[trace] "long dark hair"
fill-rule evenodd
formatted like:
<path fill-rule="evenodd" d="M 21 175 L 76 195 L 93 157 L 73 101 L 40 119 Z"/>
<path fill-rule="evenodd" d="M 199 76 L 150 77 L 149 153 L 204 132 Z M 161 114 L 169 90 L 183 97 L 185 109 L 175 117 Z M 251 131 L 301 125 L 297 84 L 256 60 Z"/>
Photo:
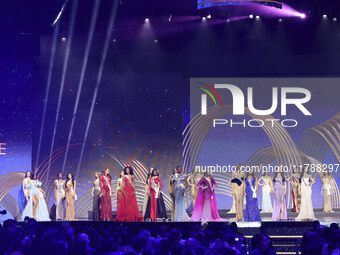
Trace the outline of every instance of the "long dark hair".
<path fill-rule="evenodd" d="M 175 169 L 177 172 L 177 168 L 174 168 L 172 172 L 173 176 L 175 173 Z"/>
<path fill-rule="evenodd" d="M 75 180 L 73 175 L 72 174 L 72 173 L 68 173 L 66 177 L 65 187 L 67 187 L 67 182 L 70 180 L 68 176 L 70 175 L 68 174 L 71 174 L 72 178 L 72 185 L 74 188 L 74 182 Z"/>
<path fill-rule="evenodd" d="M 107 167 L 106 169 L 102 171 L 102 175 L 104 176 L 108 176 L 110 179 L 111 181 L 112 179 L 112 178 L 110 174 L 106 175 L 105 173 L 107 168 L 108 169 Z"/>
<path fill-rule="evenodd" d="M 27 172 L 26 170 L 25 177 L 25 178 L 29 177 L 27 175 L 29 171 L 30 175 L 30 179 L 32 179 L 32 172 L 28 170 Z"/>
<path fill-rule="evenodd" d="M 159 173 L 157 169 L 155 168 L 154 168 L 151 174 L 151 177 L 158 176 L 159 176 Z M 156 171 L 156 174 L 154 174 L 154 171 Z"/>
<path fill-rule="evenodd" d="M 246 174 L 246 180 L 249 176 L 253 176 L 251 177 L 256 180 L 255 172 L 253 171 L 252 173 L 248 172 Z"/>
<path fill-rule="evenodd" d="M 129 173 L 130 175 L 134 175 L 133 170 L 131 166 L 126 166 L 124 169 L 124 174 L 127 175 L 126 169 L 127 170 L 128 168 L 130 172 Z"/>
<path fill-rule="evenodd" d="M 282 182 L 285 182 L 286 176 L 285 178 L 285 173 L 282 171 L 276 171 L 273 177 L 273 181 L 274 183 L 277 177 L 278 177 L 278 173 L 281 173 Z"/>
<path fill-rule="evenodd" d="M 153 172 L 154 168 L 152 168 L 150 168 L 146 177 L 146 179 L 145 183 L 147 184 L 151 175 L 150 171 L 152 170 L 150 169 L 152 169 Z M 124 172 L 125 174 L 125 171 Z"/>
<path fill-rule="evenodd" d="M 36 172 L 32 172 L 31 175 L 32 175 L 31 179 L 33 180 L 37 180 L 37 173 Z"/>

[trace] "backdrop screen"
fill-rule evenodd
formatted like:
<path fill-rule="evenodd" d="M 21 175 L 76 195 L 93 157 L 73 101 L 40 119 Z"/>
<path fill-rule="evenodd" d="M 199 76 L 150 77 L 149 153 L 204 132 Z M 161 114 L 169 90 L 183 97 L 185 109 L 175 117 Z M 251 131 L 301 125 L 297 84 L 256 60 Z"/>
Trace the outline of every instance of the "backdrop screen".
<path fill-rule="evenodd" d="M 282 8 L 282 1 L 278 0 L 253 0 L 255 1 L 249 0 L 234 0 L 236 1 L 230 0 L 198 0 L 197 3 L 197 8 L 200 9 L 214 7 L 222 6 L 239 5 L 246 5 L 250 3 L 251 2 L 256 2 L 261 3 L 266 5 L 275 7 L 280 8 Z"/>

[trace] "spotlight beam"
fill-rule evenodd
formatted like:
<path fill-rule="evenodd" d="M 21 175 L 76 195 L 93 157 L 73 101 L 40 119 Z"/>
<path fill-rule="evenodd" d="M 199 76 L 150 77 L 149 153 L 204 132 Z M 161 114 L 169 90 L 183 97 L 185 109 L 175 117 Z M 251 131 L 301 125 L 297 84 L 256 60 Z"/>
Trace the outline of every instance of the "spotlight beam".
<path fill-rule="evenodd" d="M 62 173 L 64 173 L 66 163 L 68 155 L 70 142 L 72 137 L 74 124 L 78 107 L 80 97 L 82 89 L 85 74 L 87 66 L 90 51 L 93 39 L 93 37 L 97 20 L 99 9 L 100 4 L 101 0 L 96 0 L 98 1 L 95 1 L 93 10 L 92 14 L 91 23 L 87 39 L 84 58 L 83 61 L 78 89 L 76 97 L 76 101 L 74 107 L 72 120 L 69 134 L 68 139 L 64 160 L 62 168 Z"/>
<path fill-rule="evenodd" d="M 85 145 L 87 138 L 92 118 L 93 112 L 95 105 L 97 97 L 98 91 L 102 76 L 104 66 L 110 42 L 111 35 L 111 31 L 113 30 L 114 23 L 118 7 L 118 1 L 113 0 L 111 15 L 106 33 L 106 38 L 104 46 L 97 78 L 96 85 L 92 99 L 91 109 L 90 110 L 85 133 L 81 152 L 77 168 L 76 179 L 78 176 L 82 161 Z"/>
<path fill-rule="evenodd" d="M 56 49 L 57 41 L 59 30 L 60 27 L 58 23 L 53 32 L 53 39 L 52 43 L 51 54 L 48 73 L 47 84 L 44 100 L 43 114 L 40 128 L 41 127 L 40 131 L 38 147 L 37 154 L 34 171 L 37 169 L 39 161 L 41 145 L 45 119 L 46 115 L 46 111 L 48 103 L 48 99 L 51 82 L 53 66 L 54 66 L 55 53 Z"/>
<path fill-rule="evenodd" d="M 61 9 L 53 23 L 50 25 L 53 27 L 55 26 L 63 13 L 66 7 L 69 0 L 65 0 L 65 2 L 63 4 Z"/>
<path fill-rule="evenodd" d="M 67 42 L 66 49 L 63 66 L 62 77 L 60 85 L 60 89 L 59 93 L 57 109 L 56 114 L 55 122 L 52 140 L 51 144 L 51 148 L 49 156 L 49 162 L 47 171 L 47 175 L 46 179 L 49 180 L 49 174 L 51 162 L 51 156 L 53 152 L 54 145 L 59 116 L 60 107 L 65 83 L 66 74 L 70 52 L 73 34 L 75 23 L 76 13 L 78 5 L 78 0 L 74 0 L 73 2 L 71 14 L 71 20 L 69 28 L 68 33 L 69 40 Z"/>

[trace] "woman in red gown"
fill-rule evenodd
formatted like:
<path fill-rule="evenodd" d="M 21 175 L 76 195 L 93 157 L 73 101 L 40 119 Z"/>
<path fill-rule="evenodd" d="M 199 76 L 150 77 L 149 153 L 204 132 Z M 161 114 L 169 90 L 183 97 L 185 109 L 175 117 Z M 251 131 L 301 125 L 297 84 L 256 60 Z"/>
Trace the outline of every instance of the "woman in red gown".
<path fill-rule="evenodd" d="M 137 203 L 135 189 L 136 191 L 136 185 L 133 173 L 132 167 L 129 166 L 124 168 L 124 176 L 125 174 L 124 183 L 124 188 L 126 203 L 126 221 L 144 221 L 144 219 L 141 214 L 138 207 Z"/>
<path fill-rule="evenodd" d="M 127 210 L 126 209 L 126 200 L 125 196 L 124 187 L 125 182 L 124 180 L 125 178 L 124 171 L 121 171 L 120 177 L 117 181 L 117 188 L 116 192 L 117 200 L 117 215 L 114 221 L 126 221 Z"/>
<path fill-rule="evenodd" d="M 156 222 L 157 220 L 157 201 L 160 195 L 160 193 L 162 189 L 162 185 L 161 178 L 158 176 L 157 169 L 154 169 L 149 179 L 149 187 L 151 200 L 150 217 L 153 222 Z"/>
<path fill-rule="evenodd" d="M 102 195 L 101 202 L 101 220 L 108 221 L 112 220 L 112 211 L 111 198 L 113 194 L 112 189 L 110 172 L 107 168 L 103 173 L 100 178 L 100 186 Z"/>

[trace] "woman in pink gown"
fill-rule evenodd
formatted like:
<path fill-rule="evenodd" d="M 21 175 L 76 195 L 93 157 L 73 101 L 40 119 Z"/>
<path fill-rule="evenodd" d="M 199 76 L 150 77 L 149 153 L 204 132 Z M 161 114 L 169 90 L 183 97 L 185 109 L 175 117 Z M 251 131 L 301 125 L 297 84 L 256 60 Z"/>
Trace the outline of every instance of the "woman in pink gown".
<path fill-rule="evenodd" d="M 190 221 L 227 221 L 224 219 L 220 218 L 217 208 L 215 192 L 214 190 L 217 185 L 214 178 L 210 177 L 210 173 L 206 172 L 204 178 L 203 176 L 197 184 L 199 188 L 195 205 Z"/>

